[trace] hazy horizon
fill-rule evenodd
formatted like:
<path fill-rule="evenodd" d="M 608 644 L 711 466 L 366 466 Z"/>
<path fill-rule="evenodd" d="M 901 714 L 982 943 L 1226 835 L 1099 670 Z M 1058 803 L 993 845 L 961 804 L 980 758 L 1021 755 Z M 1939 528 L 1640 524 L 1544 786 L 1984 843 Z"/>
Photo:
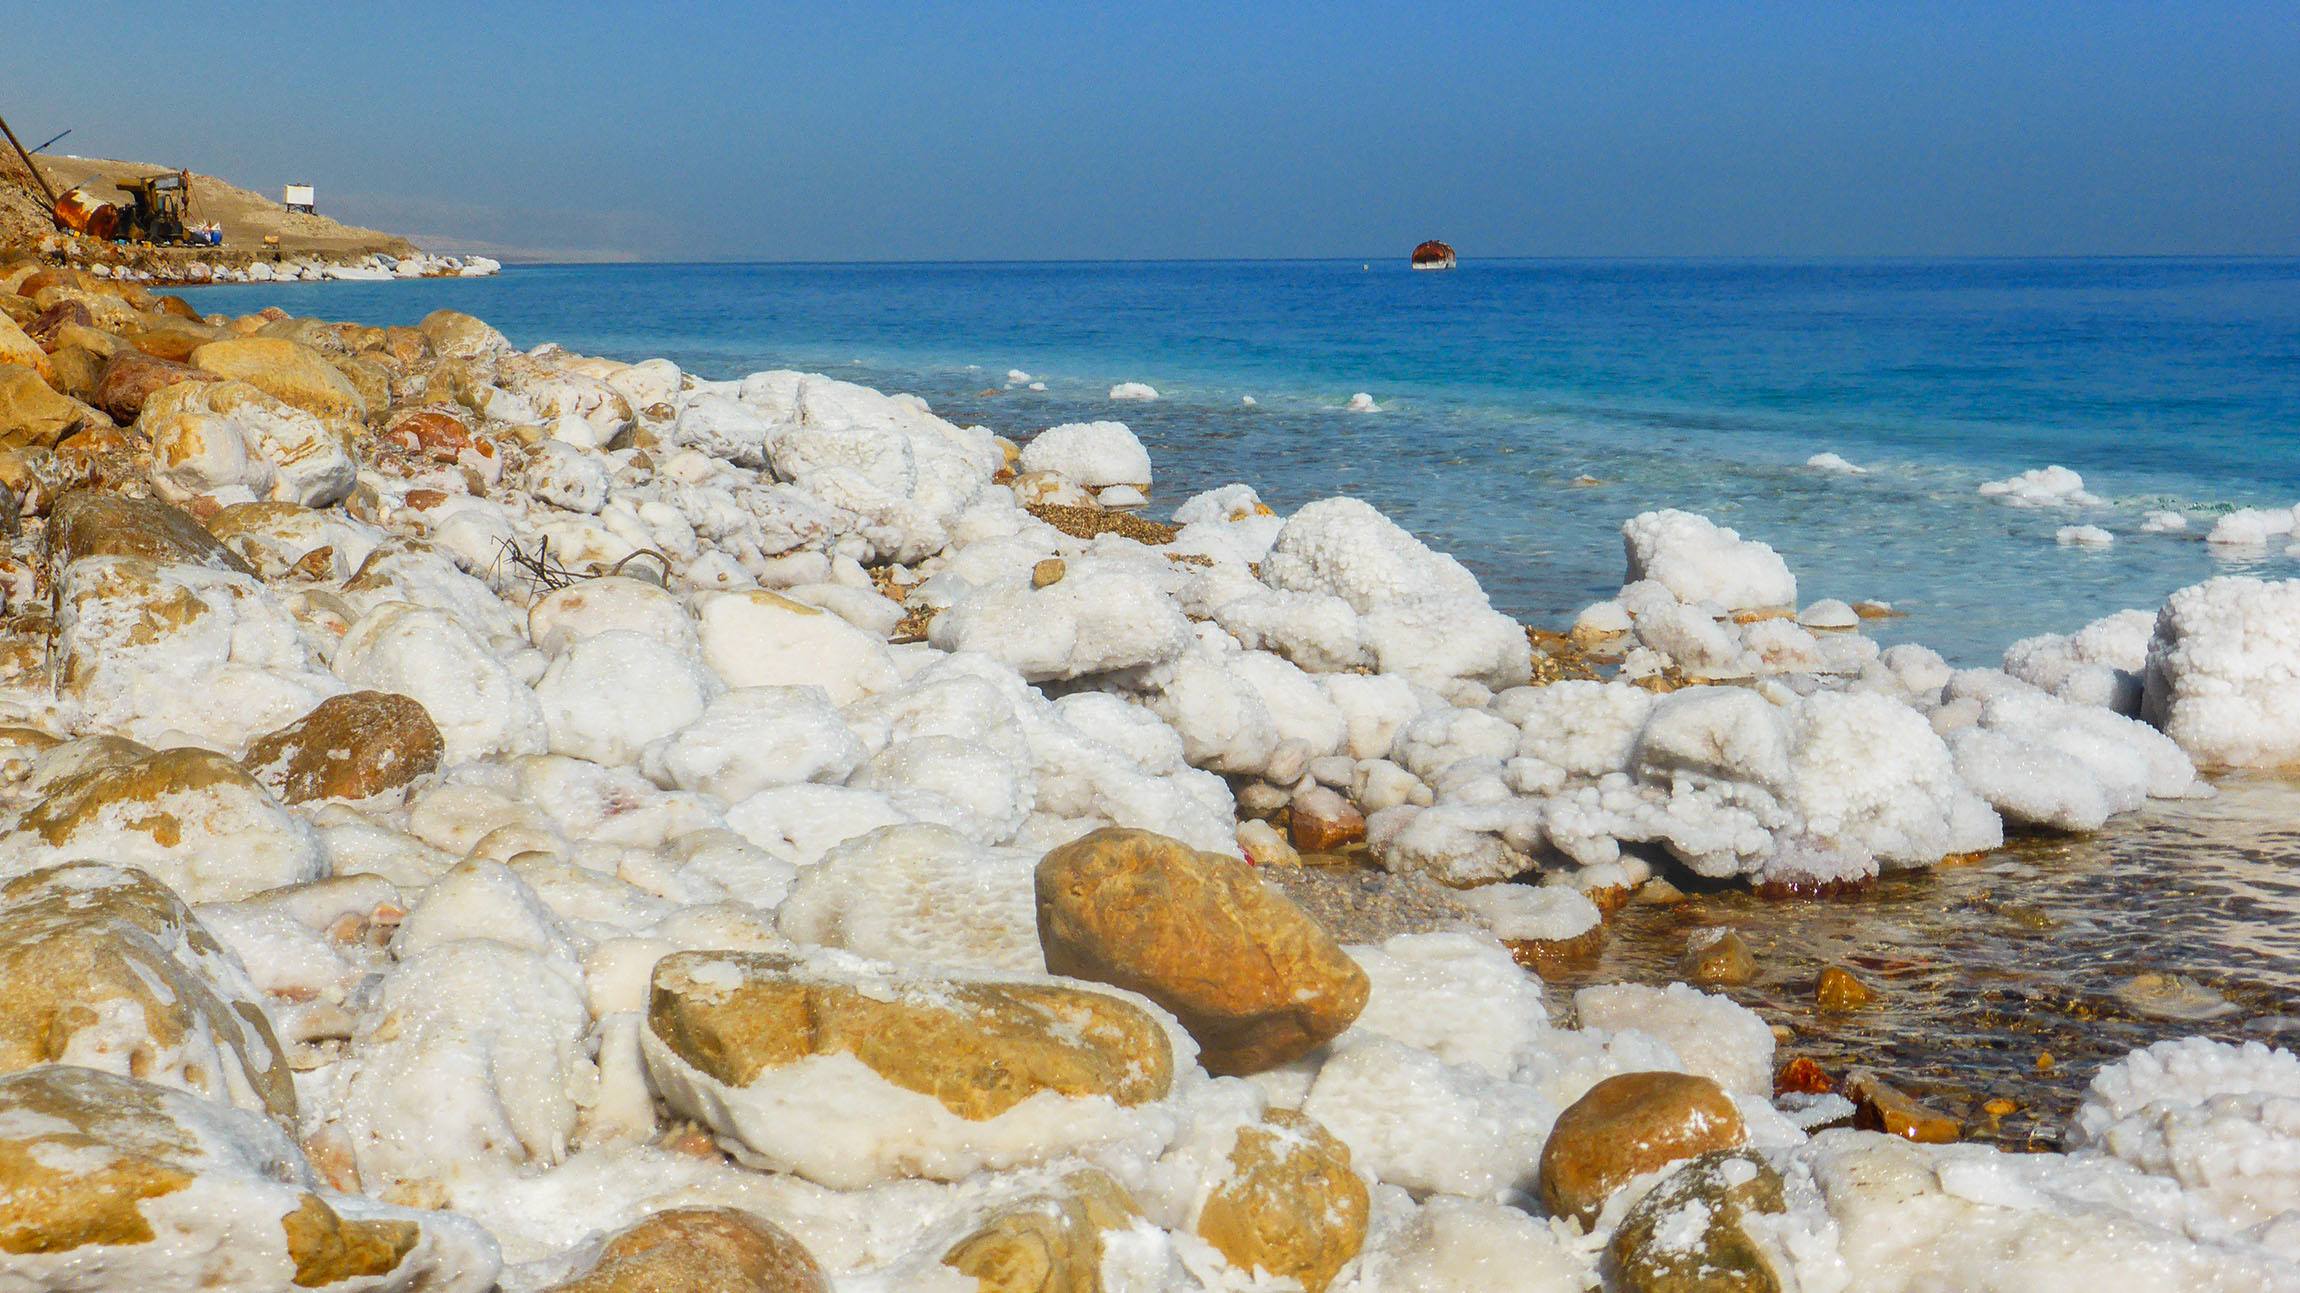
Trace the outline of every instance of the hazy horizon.
<path fill-rule="evenodd" d="M 2300 5 L 2268 3 L 1861 5 L 1644 3 L 1611 7 L 1335 4 L 1247 10 L 1191 2 L 1111 15 L 1030 2 L 921 13 L 881 2 L 830 9 L 690 3 L 627 11 L 417 3 L 382 12 L 221 4 L 19 25 L 5 114 L 28 145 L 71 127 L 61 151 L 187 166 L 266 191 L 291 178 L 316 184 L 322 211 L 435 245 L 536 259 L 841 263 L 1395 258 L 1424 237 L 1445 237 L 1467 258 L 1882 259 L 2300 254 Z M 112 67 L 160 68 L 191 105 L 162 112 L 128 104 L 114 78 L 85 75 L 93 41 Z"/>

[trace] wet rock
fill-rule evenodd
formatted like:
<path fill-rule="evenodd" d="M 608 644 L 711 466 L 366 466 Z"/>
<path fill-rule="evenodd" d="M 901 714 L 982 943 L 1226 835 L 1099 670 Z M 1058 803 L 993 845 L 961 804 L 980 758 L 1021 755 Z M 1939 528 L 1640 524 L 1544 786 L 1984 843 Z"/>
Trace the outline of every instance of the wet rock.
<path fill-rule="evenodd" d="M 1229 1155 L 1229 1170 L 1206 1200 L 1196 1221 L 1195 1231 L 1238 1268 L 1296 1280 L 1307 1293 L 1323 1293 L 1343 1265 L 1355 1257 L 1363 1245 L 1369 1213 L 1369 1193 L 1352 1167 L 1347 1146 L 1314 1120 L 1291 1110 L 1271 1109 L 1259 1125 L 1242 1128 Z"/>
<path fill-rule="evenodd" d="M 247 749 L 246 764 L 289 805 L 319 799 L 363 799 L 407 784 L 437 769 L 445 749 L 440 731 L 421 704 L 408 697 L 380 691 L 359 691 L 329 698 L 293 724 L 258 738 Z"/>
<path fill-rule="evenodd" d="M 1961 1139 L 1962 1123 L 1898 1089 L 1872 1070 L 1856 1069 L 1847 1074 L 1843 1092 L 1855 1105 L 1854 1126 L 1862 1130 L 1886 1132 L 1909 1140 L 1929 1144 L 1949 1144 Z"/>
<path fill-rule="evenodd" d="M 1690 938 L 1677 968 L 1686 982 L 1700 986 L 1732 986 L 1748 983 L 1755 975 L 1756 963 L 1747 943 L 1738 932 L 1730 929 L 1706 929 L 1695 932 Z"/>
<path fill-rule="evenodd" d="M 1773 1267 L 1765 1246 L 1752 1237 L 1746 1223 L 1753 1216 L 1785 1213 L 1784 1183 L 1778 1171 L 1749 1151 L 1719 1151 L 1700 1156 L 1663 1181 L 1634 1206 L 1617 1229 L 1607 1251 L 1615 1281 L 1623 1293 L 1777 1293 L 1787 1286 Z"/>
<path fill-rule="evenodd" d="M 1101 1293 L 1105 1233 L 1131 1228 L 1139 1219 L 1139 1209 L 1121 1185 L 1099 1170 L 1085 1169 L 1066 1176 L 1060 1190 L 1026 1198 L 1000 1208 L 942 1255 L 942 1264 L 976 1279 L 978 1293 Z"/>
<path fill-rule="evenodd" d="M 0 363 L 0 448 L 48 447 L 90 424 L 92 410 L 53 390 L 42 376 L 24 365 Z"/>
<path fill-rule="evenodd" d="M 2155 971 L 2147 971 L 2133 976 L 2118 986 L 2114 993 L 2117 1001 L 2134 1012 L 2149 1018 L 2190 1022 L 2199 1022 L 2235 1013 L 2238 1007 L 2217 991 L 2181 975 Z"/>
<path fill-rule="evenodd" d="M 1328 852 L 1365 839 L 1366 820 L 1357 808 L 1335 791 L 1319 786 L 1295 795 L 1290 804 L 1289 831 L 1295 847 L 1304 852 Z"/>
<path fill-rule="evenodd" d="M 1837 1083 L 1817 1062 L 1808 1057 L 1798 1056 L 1788 1061 L 1777 1074 L 1774 1085 L 1776 1094 L 1792 1093 L 1812 1095 L 1827 1094 L 1835 1091 Z"/>
<path fill-rule="evenodd" d="M 60 571 L 85 558 L 100 556 L 140 557 L 163 563 L 187 563 L 248 574 L 245 564 L 186 512 L 162 502 L 88 490 L 67 493 L 53 505 L 47 531 L 51 568 Z"/>
<path fill-rule="evenodd" d="M 655 1214 L 608 1239 L 595 1265 L 581 1277 L 550 1286 L 544 1293 L 829 1293 L 830 1285 L 816 1260 L 795 1237 L 763 1218 L 730 1207 L 677 1208 Z"/>
<path fill-rule="evenodd" d="M 1637 1176 L 1684 1158 L 1741 1145 L 1747 1137 L 1743 1119 L 1722 1087 L 1710 1079 L 1670 1071 L 1621 1074 L 1598 1083 L 1559 1116 L 1542 1151 L 1539 1192 L 1545 1207 L 1554 1215 L 1589 1222 L 1616 1190 Z"/>
<path fill-rule="evenodd" d="M 134 422 L 151 396 L 161 390 L 183 382 L 211 382 L 222 380 L 214 374 L 180 363 L 155 357 L 138 350 L 122 350 L 107 359 L 95 383 L 93 404 L 123 423 Z"/>
<path fill-rule="evenodd" d="M 1369 981 L 1322 926 L 1238 860 L 1197 851 L 1178 841 L 1144 831 L 1106 828 L 1046 854 L 1036 874 L 1039 931 L 1050 971 L 1138 991 L 1175 1014 L 1202 1047 L 1201 1061 L 1210 1072 L 1229 1075 L 1257 1072 L 1297 1058 L 1345 1030 L 1365 1005 Z"/>
<path fill-rule="evenodd" d="M 354 431 L 367 415 L 367 403 L 358 391 L 322 354 L 291 340 L 259 336 L 207 342 L 190 354 L 192 366 L 227 379 L 242 381 L 291 406 L 309 412 L 343 433 Z"/>
<path fill-rule="evenodd" d="M 0 1072 L 14 1072 L 44 1063 L 70 1063 L 155 1081 L 295 1124 L 297 1103 L 289 1068 L 245 971 L 175 894 L 142 872 L 92 863 L 69 863 L 22 874 L 0 885 Z"/>
<path fill-rule="evenodd" d="M 1848 971 L 1838 966 L 1828 966 L 1821 971 L 1817 980 L 1815 998 L 1819 1007 L 1826 1011 L 1850 1011 L 1860 1009 L 1872 1003 L 1875 994 L 1867 985 Z"/>
<path fill-rule="evenodd" d="M 493 1287 L 501 1264 L 494 1241 L 477 1223 L 449 1214 L 415 1212 L 324 1190 L 286 1132 L 264 1118 L 162 1086 L 77 1066 L 48 1065 L 0 1078 L 0 1283 L 23 1288 L 136 1290 L 140 1293 L 339 1287 L 373 1293 L 481 1293 Z"/>

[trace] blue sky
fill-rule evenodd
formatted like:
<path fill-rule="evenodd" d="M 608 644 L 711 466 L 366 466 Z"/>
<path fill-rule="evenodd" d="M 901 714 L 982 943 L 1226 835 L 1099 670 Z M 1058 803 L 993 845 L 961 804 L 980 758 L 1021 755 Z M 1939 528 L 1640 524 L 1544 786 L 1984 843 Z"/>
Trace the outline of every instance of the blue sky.
<path fill-rule="evenodd" d="M 9 72 L 0 107 L 29 143 L 72 126 L 64 151 L 184 164 L 261 188 L 308 178 L 329 212 L 417 235 L 511 248 L 676 259 L 919 259 L 1382 255 L 1440 235 L 1472 255 L 2300 254 L 2300 3 L 1775 3 L 881 4 L 129 4 L 99 9 L 11 0 Z"/>

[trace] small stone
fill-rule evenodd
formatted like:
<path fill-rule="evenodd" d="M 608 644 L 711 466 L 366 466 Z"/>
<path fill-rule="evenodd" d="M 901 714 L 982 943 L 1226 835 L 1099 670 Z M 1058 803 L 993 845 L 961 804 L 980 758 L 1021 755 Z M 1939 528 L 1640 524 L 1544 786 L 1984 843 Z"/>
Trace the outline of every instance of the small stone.
<path fill-rule="evenodd" d="M 1865 1007 L 1874 1000 L 1874 993 L 1868 986 L 1848 971 L 1838 966 L 1828 966 L 1821 971 L 1817 981 L 1815 999 L 1820 1008 L 1829 1011 L 1850 1011 Z"/>
<path fill-rule="evenodd" d="M 1256 866 L 1294 867 L 1302 865 L 1301 855 L 1267 820 L 1249 819 L 1240 822 L 1236 834 L 1237 841 L 1248 862 Z"/>
<path fill-rule="evenodd" d="M 1067 567 L 1063 558 L 1051 557 L 1038 561 L 1032 568 L 1031 584 L 1034 589 L 1043 589 L 1059 582 L 1065 577 Z"/>
<path fill-rule="evenodd" d="M 1294 795 L 1290 807 L 1289 831 L 1294 847 L 1305 852 L 1328 852 L 1365 839 L 1366 823 L 1358 809 L 1334 790 L 1321 785 Z"/>
<path fill-rule="evenodd" d="M 249 745 L 245 761 L 256 776 L 290 805 L 318 799 L 363 799 L 407 784 L 437 769 L 445 749 L 440 731 L 422 705 L 407 696 L 378 691 L 358 691 L 329 698 L 293 724 L 260 737 Z"/>
<path fill-rule="evenodd" d="M 1701 986 L 1734 986 L 1748 983 L 1756 974 L 1756 963 L 1745 939 L 1734 929 L 1713 928 L 1696 931 L 1689 939 L 1678 968 L 1686 982 Z"/>
<path fill-rule="evenodd" d="M 1176 1015 L 1202 1048 L 1201 1061 L 1211 1073 L 1233 1076 L 1257 1072 L 1291 1061 L 1343 1032 L 1364 1008 L 1370 982 L 1324 928 L 1238 860 L 1195 850 L 1179 841 L 1144 831 L 1106 828 L 1048 853 L 1035 873 L 1039 930 L 1050 972 L 1107 983 L 1141 993 Z"/>
<path fill-rule="evenodd" d="M 1208 1197 L 1196 1222 L 1195 1231 L 1239 1269 L 1297 1281 L 1306 1293 L 1321 1293 L 1363 1246 L 1370 1209 L 1368 1188 L 1352 1168 L 1348 1147 L 1317 1122 L 1295 1111 L 1270 1109 L 1260 1124 L 1241 1129 L 1230 1153 L 1228 1173 Z"/>
<path fill-rule="evenodd" d="M 830 1284 L 818 1263 L 799 1240 L 771 1222 L 747 1212 L 725 1207 L 688 1207 L 659 1212 L 623 1230 L 607 1242 L 596 1264 L 581 1277 L 550 1286 L 543 1293 L 829 1293 Z"/>
<path fill-rule="evenodd" d="M 1236 798 L 1241 812 L 1258 817 L 1268 817 L 1285 808 L 1290 801 L 1289 793 L 1283 788 L 1258 779 L 1248 782 L 1237 791 Z"/>
<path fill-rule="evenodd" d="M 1637 1176 L 1676 1161 L 1715 1150 L 1738 1148 L 1746 1139 L 1745 1123 L 1727 1093 L 1712 1079 L 1675 1072 L 1639 1072 L 1613 1076 L 1598 1083 L 1559 1116 L 1543 1149 L 1540 1168 L 1540 1196 L 1552 1215 L 1590 1222 L 1616 1190 Z"/>
<path fill-rule="evenodd" d="M 1637 888 L 1631 896 L 1631 901 L 1639 905 L 1668 907 L 1678 905 L 1688 900 L 1688 895 L 1681 889 L 1663 877 L 1656 876 L 1649 879 Z"/>
<path fill-rule="evenodd" d="M 1059 1189 L 1000 1207 L 943 1255 L 942 1264 L 975 1279 L 977 1293 L 1100 1293 L 1105 1234 L 1130 1228 L 1141 1218 L 1138 1205 L 1122 1186 L 1100 1170 L 1089 1168 L 1068 1174 Z"/>
<path fill-rule="evenodd" d="M 1861 1130 L 1886 1132 L 1918 1143 L 1945 1144 L 1960 1140 L 1962 1127 L 1958 1120 L 1924 1104 L 1894 1086 L 1872 1070 L 1856 1069 L 1847 1075 L 1844 1094 L 1855 1103 L 1854 1125 Z"/>
<path fill-rule="evenodd" d="M 1808 1057 L 1799 1056 L 1791 1059 L 1784 1065 L 1776 1077 L 1774 1086 L 1776 1094 L 1796 1093 L 1801 1094 L 1829 1094 L 1835 1090 L 1837 1083 L 1818 1063 Z"/>
<path fill-rule="evenodd" d="M 1621 1293 L 1778 1293 L 1785 1286 L 1767 1254 L 1770 1247 L 1753 1239 L 1746 1226 L 1749 1217 L 1785 1213 L 1784 1182 L 1778 1171 L 1753 1152 L 1742 1150 L 1706 1153 L 1674 1173 L 1634 1205 L 1615 1232 L 1607 1252 Z"/>
<path fill-rule="evenodd" d="M 2017 1102 L 2005 1097 L 1994 1097 L 1985 1102 L 1982 1111 L 1994 1118 L 2002 1118 L 2017 1112 L 2020 1107 Z"/>

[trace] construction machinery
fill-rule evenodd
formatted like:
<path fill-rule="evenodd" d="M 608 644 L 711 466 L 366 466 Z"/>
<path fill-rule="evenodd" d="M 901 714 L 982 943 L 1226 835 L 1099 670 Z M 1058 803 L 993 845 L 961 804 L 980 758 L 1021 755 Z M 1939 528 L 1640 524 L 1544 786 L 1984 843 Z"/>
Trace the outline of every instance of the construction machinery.
<path fill-rule="evenodd" d="M 189 171 L 118 181 L 117 188 L 125 195 L 115 237 L 128 241 L 164 245 L 187 244 L 187 221 L 191 192 Z"/>

